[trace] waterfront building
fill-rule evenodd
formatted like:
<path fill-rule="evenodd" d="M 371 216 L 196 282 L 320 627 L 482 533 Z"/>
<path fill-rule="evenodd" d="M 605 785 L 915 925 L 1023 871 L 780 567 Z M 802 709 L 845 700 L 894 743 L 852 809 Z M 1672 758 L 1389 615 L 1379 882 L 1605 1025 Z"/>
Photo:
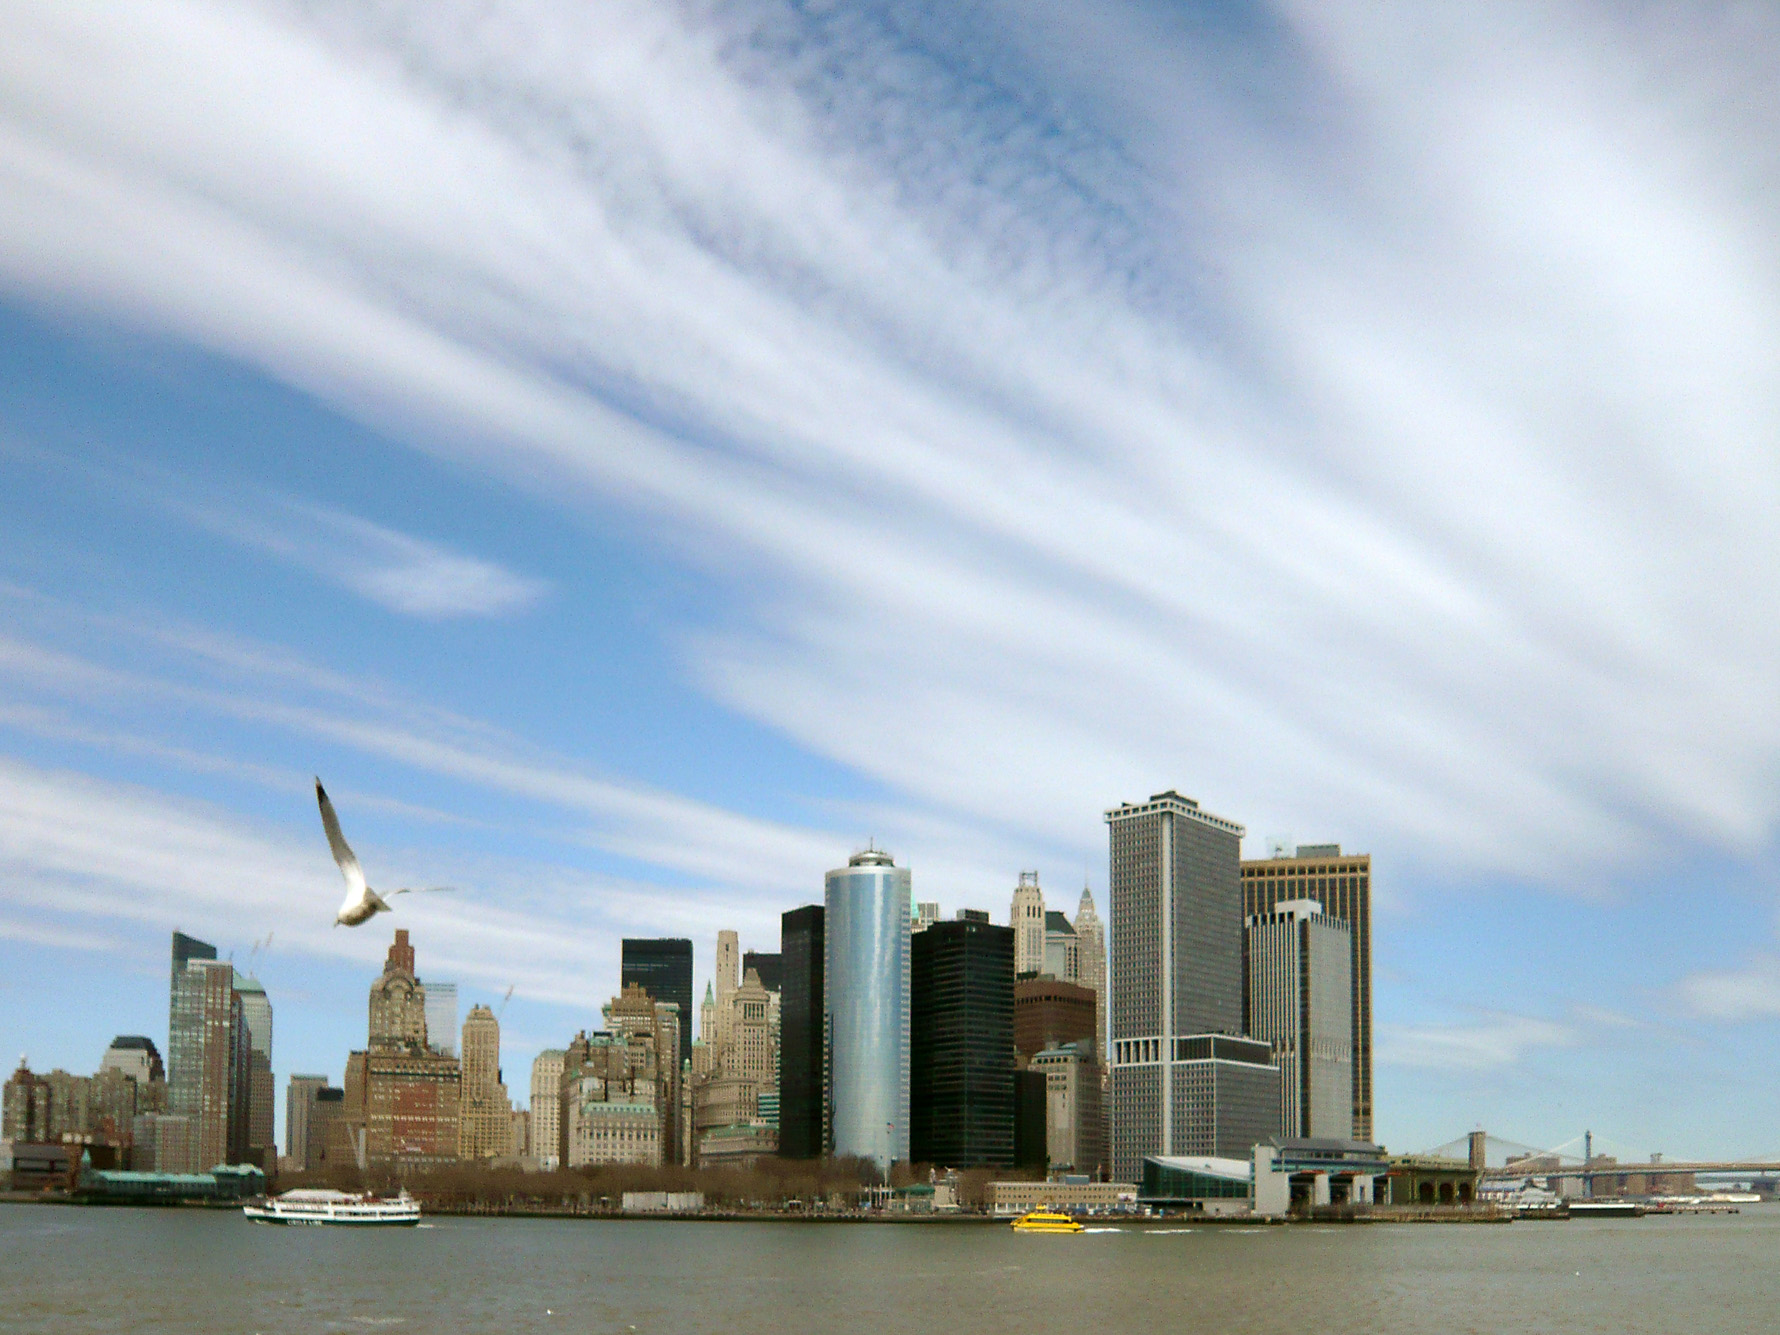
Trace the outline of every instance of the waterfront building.
<path fill-rule="evenodd" d="M 682 1055 L 690 1054 L 693 1043 L 693 990 L 694 964 L 692 941 L 684 938 L 624 938 L 621 949 L 621 988 L 639 985 L 654 999 L 678 1005 L 681 1030 L 677 1048 Z"/>
<path fill-rule="evenodd" d="M 530 1100 L 531 1123 L 530 1128 L 531 1156 L 537 1159 L 542 1169 L 555 1170 L 561 1164 L 560 1125 L 561 1093 L 566 1052 L 560 1049 L 545 1049 L 536 1056 L 531 1069 Z"/>
<path fill-rule="evenodd" d="M 851 857 L 846 867 L 828 872 L 825 879 L 825 927 L 824 1014 L 827 1038 L 827 1095 L 830 1154 L 872 1159 L 882 1170 L 909 1157 L 910 871 L 896 866 L 888 853 L 870 848 Z"/>
<path fill-rule="evenodd" d="M 727 1040 L 713 1064 L 696 1080 L 694 1103 L 696 1163 L 712 1163 L 706 1142 L 718 1134 L 732 1152 L 745 1141 L 753 1154 L 761 1143 L 776 1149 L 776 1118 L 769 1124 L 761 1108 L 762 1096 L 776 1092 L 775 1026 L 772 999 L 756 972 L 750 969 L 728 1000 Z"/>
<path fill-rule="evenodd" d="M 462 1058 L 458 1043 L 460 1029 L 458 1019 L 459 1009 L 457 984 L 452 982 L 429 981 L 424 983 L 424 1012 L 429 1045 L 440 1054 Z"/>
<path fill-rule="evenodd" d="M 195 1159 L 195 1151 L 192 1144 L 193 1120 L 187 1116 L 163 1113 L 142 1113 L 132 1120 L 130 1166 L 135 1172 L 184 1173 L 187 1165 Z"/>
<path fill-rule="evenodd" d="M 1037 871 L 1021 871 L 1010 908 L 1010 925 L 1015 933 L 1015 963 L 1016 977 L 1036 976 L 1044 970 L 1046 918 L 1042 891 Z"/>
<path fill-rule="evenodd" d="M 914 914 L 911 924 L 911 934 L 917 934 L 925 930 L 940 919 L 940 905 L 936 902 L 919 902 L 914 905 Z"/>
<path fill-rule="evenodd" d="M 1283 900 L 1270 912 L 1249 917 L 1245 931 L 1245 970 L 1247 977 L 1247 1029 L 1250 1037 L 1269 1043 L 1282 1075 L 1282 1126 L 1286 1136 L 1348 1139 L 1352 1118 L 1351 934 L 1346 923 L 1323 914 L 1316 900 Z"/>
<path fill-rule="evenodd" d="M 1042 1209 L 1079 1214 L 1106 1214 L 1134 1212 L 1137 1208 L 1138 1186 L 1131 1182 L 1082 1180 L 1078 1174 L 1065 1181 L 999 1181 L 988 1184 L 989 1204 L 992 1213 L 1000 1217 L 1015 1216 Z"/>
<path fill-rule="evenodd" d="M 1104 1168 L 1102 1085 L 1102 1068 L 1092 1039 L 1048 1047 L 1031 1057 L 1028 1069 L 1043 1075 L 1046 1082 L 1045 1137 L 1050 1171 L 1099 1176 Z"/>
<path fill-rule="evenodd" d="M 1283 848 L 1277 856 L 1241 863 L 1244 917 L 1273 912 L 1282 901 L 1315 899 L 1327 916 L 1348 924 L 1350 956 L 1352 1083 L 1352 1116 L 1349 1134 L 1356 1142 L 1370 1142 L 1374 1128 L 1370 910 L 1371 855 L 1343 855 L 1338 844 L 1299 845 L 1289 855 Z"/>
<path fill-rule="evenodd" d="M 310 1118 L 317 1092 L 328 1085 L 328 1077 L 320 1074 L 293 1074 L 288 1078 L 286 1106 L 286 1156 L 298 1170 L 306 1170 L 309 1160 Z"/>
<path fill-rule="evenodd" d="M 509 1135 L 506 1156 L 516 1160 L 535 1158 L 531 1154 L 530 1116 L 528 1110 L 514 1108 L 509 1115 Z"/>
<path fill-rule="evenodd" d="M 360 1151 L 356 1156 L 368 1167 L 441 1166 L 457 1162 L 462 1086 L 460 1062 L 429 1047 L 425 1008 L 425 991 L 415 971 L 416 957 L 406 929 L 397 929 L 382 973 L 370 990 L 368 1047 L 349 1056 L 344 1081 L 344 1113 Z"/>
<path fill-rule="evenodd" d="M 680 1163 L 680 1147 L 683 1142 L 681 1085 L 682 1067 L 679 1038 L 682 1029 L 679 1008 L 675 1003 L 654 999 L 640 986 L 630 985 L 601 1009 L 605 1029 L 624 1040 L 640 1042 L 648 1047 L 652 1102 L 660 1122 L 656 1141 L 661 1164 Z"/>
<path fill-rule="evenodd" d="M 234 1036 L 231 1020 L 233 968 L 217 963 L 215 946 L 176 931 L 172 935 L 169 1007 L 168 1112 L 191 1119 L 191 1134 L 182 1146 L 193 1156 L 189 1161 L 163 1163 L 160 1171 L 196 1172 L 227 1159 L 229 1120 L 230 1062 Z"/>
<path fill-rule="evenodd" d="M 240 1116 L 246 1092 L 247 1045 L 233 966 L 215 959 L 215 947 L 175 932 L 173 936 L 174 971 L 170 999 L 168 1111 L 191 1119 L 191 1134 L 185 1146 L 192 1156 L 186 1163 L 158 1165 L 161 1171 L 199 1172 L 231 1160 L 230 1149 L 245 1150 L 245 1126 Z"/>
<path fill-rule="evenodd" d="M 603 1164 L 627 1164 L 657 1167 L 673 1158 L 670 1146 L 664 1143 L 664 1131 L 677 1130 L 678 1120 L 664 1105 L 678 1103 L 676 1085 L 662 1068 L 662 1045 L 657 1039 L 652 1002 L 639 986 L 631 985 L 606 1011 L 607 1030 L 578 1034 L 566 1050 L 561 1099 L 561 1159 L 566 1168 Z M 664 1003 L 663 1018 L 678 1032 L 678 1012 Z"/>
<path fill-rule="evenodd" d="M 164 1083 L 165 1075 L 161 1056 L 152 1039 L 145 1036 L 121 1035 L 114 1038 L 103 1057 L 100 1066 L 101 1071 L 114 1070 L 136 1081 L 139 1086 Z"/>
<path fill-rule="evenodd" d="M 1090 888 L 1084 886 L 1073 925 L 1077 941 L 1077 973 L 1074 981 L 1095 992 L 1098 1030 L 1095 1035 L 1096 1049 L 1103 1061 L 1107 1050 L 1108 1001 L 1106 940 L 1104 924 L 1097 914 Z"/>
<path fill-rule="evenodd" d="M 276 1168 L 275 1109 L 276 1084 L 272 1067 L 273 1009 L 259 980 L 236 970 L 233 983 L 239 998 L 246 1061 L 235 1082 L 241 1104 L 235 1115 L 237 1143 L 242 1151 L 231 1155 L 231 1162 L 256 1164 L 268 1170 Z"/>
<path fill-rule="evenodd" d="M 1084 1042 L 1095 1044 L 1099 1028 L 1095 993 L 1085 986 L 1044 976 L 1016 981 L 1012 991 L 1013 1043 L 1022 1064 L 1047 1047 Z"/>
<path fill-rule="evenodd" d="M 910 1153 L 912 1160 L 950 1168 L 1009 1167 L 1014 1161 L 1014 1053 L 1013 1030 L 1014 929 L 977 921 L 934 922 L 911 940 L 910 1107 Z"/>
<path fill-rule="evenodd" d="M 1044 958 L 1041 974 L 1067 981 L 1074 982 L 1078 976 L 1078 944 L 1073 927 L 1066 915 L 1058 911 L 1048 910 L 1045 914 L 1045 935 Z"/>
<path fill-rule="evenodd" d="M 1170 791 L 1107 811 L 1110 854 L 1110 1075 L 1113 1177 L 1134 1181 L 1146 1156 L 1178 1154 L 1246 1158 L 1255 1142 L 1279 1131 L 1280 1076 L 1267 1045 L 1243 1039 L 1241 840 L 1244 830 L 1238 823 L 1202 810 L 1197 802 Z"/>
<path fill-rule="evenodd" d="M 124 1148 L 131 1144 L 133 1119 L 139 1114 L 165 1111 L 166 1084 L 161 1081 L 140 1081 L 119 1066 L 102 1064 L 98 1072 L 84 1081 L 87 1091 L 84 1137 L 94 1142 Z"/>
<path fill-rule="evenodd" d="M 18 1066 L 5 1085 L 3 1121 L 0 1125 L 0 1139 L 10 1143 L 44 1143 L 51 1139 L 51 1103 L 49 1082 L 29 1069 L 27 1059 L 22 1055 Z"/>
<path fill-rule="evenodd" d="M 781 920 L 782 989 L 780 1006 L 779 1153 L 784 1158 L 811 1159 L 822 1157 L 825 1141 L 824 972 L 826 953 L 823 905 L 811 905 L 785 912 Z"/>
<path fill-rule="evenodd" d="M 463 1160 L 482 1161 L 511 1154 L 512 1109 L 500 1068 L 500 1035 L 497 1017 L 486 1005 L 473 1006 L 462 1027 L 461 1089 L 457 1157 Z"/>

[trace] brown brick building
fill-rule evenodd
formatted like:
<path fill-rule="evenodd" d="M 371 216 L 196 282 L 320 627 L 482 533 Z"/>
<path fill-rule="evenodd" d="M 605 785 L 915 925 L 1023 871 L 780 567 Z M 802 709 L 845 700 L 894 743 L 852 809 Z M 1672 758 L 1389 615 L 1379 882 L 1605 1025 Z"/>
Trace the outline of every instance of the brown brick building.
<path fill-rule="evenodd" d="M 397 929 L 382 975 L 372 986 L 369 1001 L 369 1039 L 367 1049 L 350 1054 L 344 1078 L 345 1118 L 355 1134 L 366 1167 L 427 1166 L 455 1162 L 458 1157 L 462 1079 L 459 1059 L 441 1054 L 429 1045 L 425 1019 L 425 992 L 415 973 L 415 954 L 405 929 Z"/>

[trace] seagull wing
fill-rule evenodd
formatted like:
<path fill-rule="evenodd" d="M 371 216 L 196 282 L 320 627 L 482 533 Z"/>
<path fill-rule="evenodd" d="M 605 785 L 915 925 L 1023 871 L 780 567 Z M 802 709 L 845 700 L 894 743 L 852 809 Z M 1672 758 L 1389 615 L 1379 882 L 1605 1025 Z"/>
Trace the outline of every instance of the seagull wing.
<path fill-rule="evenodd" d="M 387 892 L 390 896 L 410 893 L 456 892 L 457 887 L 448 886 L 441 886 L 437 887 L 409 887 Z"/>
<path fill-rule="evenodd" d="M 355 855 L 344 839 L 333 806 L 317 777 L 316 792 L 322 820 L 332 854 L 349 888 L 346 907 L 360 903 L 366 891 L 366 880 Z"/>

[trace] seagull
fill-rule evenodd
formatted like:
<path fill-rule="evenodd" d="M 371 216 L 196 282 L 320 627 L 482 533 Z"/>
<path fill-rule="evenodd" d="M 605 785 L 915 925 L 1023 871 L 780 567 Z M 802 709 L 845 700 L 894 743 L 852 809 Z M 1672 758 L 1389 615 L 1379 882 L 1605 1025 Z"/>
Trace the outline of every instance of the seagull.
<path fill-rule="evenodd" d="M 348 891 L 335 920 L 335 925 L 358 926 L 372 918 L 376 913 L 393 911 L 385 899 L 369 887 L 355 855 L 343 837 L 334 808 L 317 776 L 315 786 L 322 820 L 332 854 L 347 884 Z M 412 888 L 403 888 L 389 892 L 391 896 L 414 892 Z M 427 890 L 448 891 L 453 887 L 431 887 Z"/>

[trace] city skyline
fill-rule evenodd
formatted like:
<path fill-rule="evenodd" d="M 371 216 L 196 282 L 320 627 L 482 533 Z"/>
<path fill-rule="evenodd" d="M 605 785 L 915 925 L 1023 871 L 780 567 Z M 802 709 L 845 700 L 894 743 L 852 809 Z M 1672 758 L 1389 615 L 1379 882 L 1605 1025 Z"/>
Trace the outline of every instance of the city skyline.
<path fill-rule="evenodd" d="M 165 932 L 193 933 L 261 982 L 278 1013 L 276 1069 L 341 1076 L 378 943 L 327 922 L 340 891 L 307 792 L 324 773 L 362 856 L 393 884 L 458 886 L 395 908 L 466 1011 L 501 1004 L 510 1069 L 563 1042 L 620 991 L 619 939 L 693 939 L 702 997 L 716 930 L 771 953 L 779 916 L 866 842 L 893 849 L 926 903 L 1002 911 L 1019 872 L 1032 869 L 1066 912 L 1083 874 L 1108 909 L 1100 811 L 1172 786 L 1246 825 L 1245 859 L 1301 837 L 1372 856 L 1370 1091 L 1381 1141 L 1416 1148 L 1477 1122 L 1546 1144 L 1586 1124 L 1642 1153 L 1758 1153 L 1780 1090 L 1780 789 L 1774 782 L 1780 418 L 1768 373 L 1780 335 L 1764 88 L 1780 28 L 1765 11 L 1552 4 L 1520 22 L 1487 8 L 1057 2 L 1012 22 L 1005 7 L 524 6 L 498 32 L 399 0 L 387 25 L 354 10 L 144 2 L 121 11 L 24 3 L 0 68 L 0 1043 L 42 1065 L 91 1071 L 109 1035 L 162 1033 Z"/>

